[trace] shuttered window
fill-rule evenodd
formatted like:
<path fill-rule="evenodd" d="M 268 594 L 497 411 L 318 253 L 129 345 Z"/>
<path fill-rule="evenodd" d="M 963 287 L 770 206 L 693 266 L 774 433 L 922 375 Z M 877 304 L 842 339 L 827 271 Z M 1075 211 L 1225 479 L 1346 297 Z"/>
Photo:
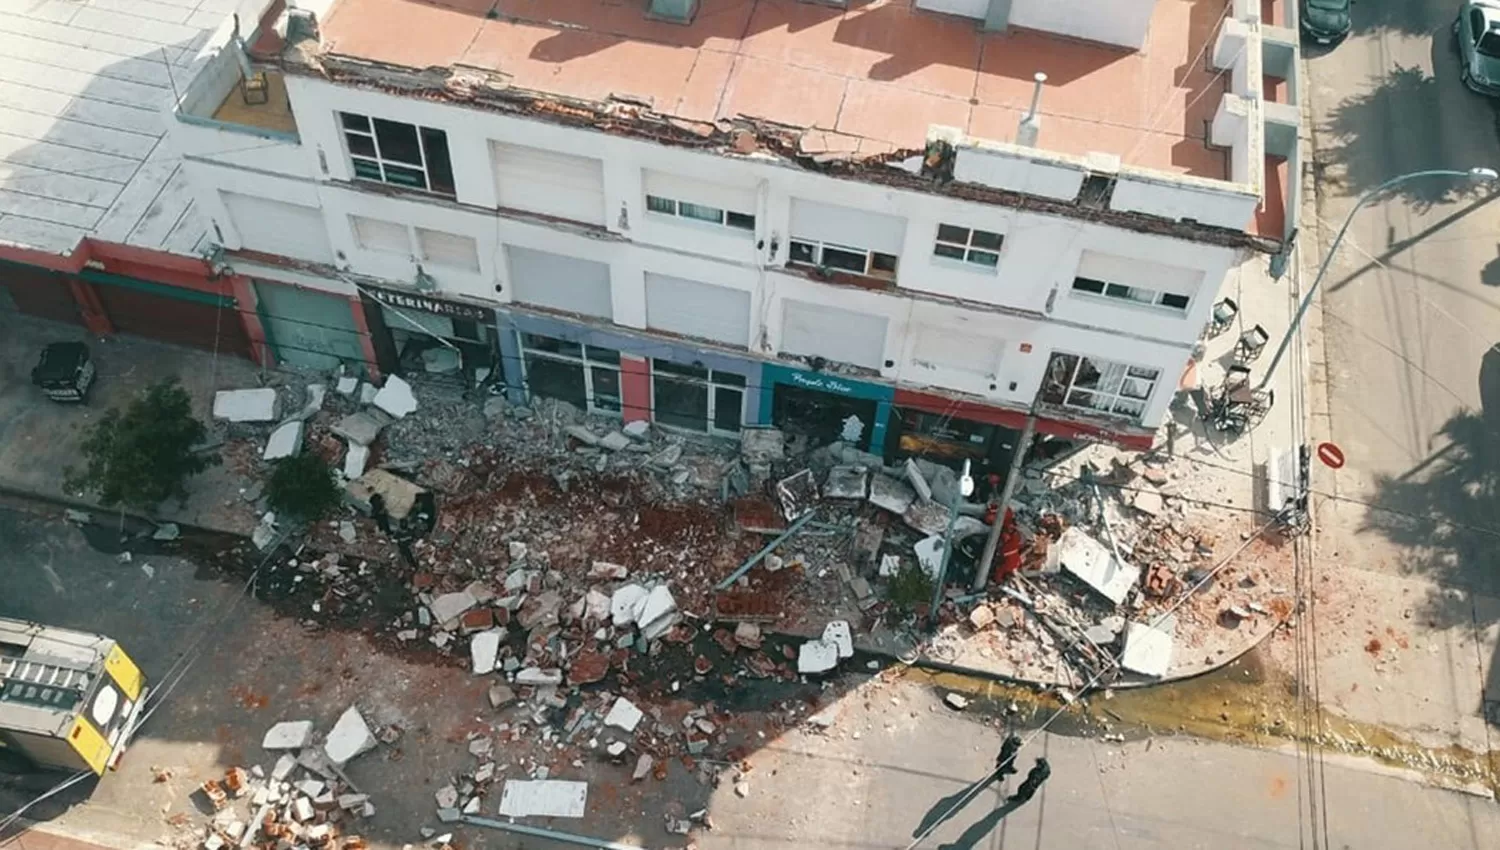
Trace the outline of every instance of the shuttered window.
<path fill-rule="evenodd" d="M 435 265 L 477 273 L 480 269 L 479 255 L 477 241 L 472 237 L 419 227 L 415 230 L 422 261 Z"/>
<path fill-rule="evenodd" d="M 356 242 L 361 249 L 410 256 L 411 252 L 409 229 L 406 225 L 379 219 L 351 214 L 350 219 Z"/>
<path fill-rule="evenodd" d="M 748 346 L 751 300 L 749 292 L 670 276 L 649 273 L 645 275 L 647 327 L 689 337 L 712 340 L 743 348 Z"/>
<path fill-rule="evenodd" d="M 882 367 L 887 325 L 887 318 L 816 304 L 787 299 L 783 306 L 782 351 L 793 355 L 822 357 L 832 361 L 878 369 Z"/>
<path fill-rule="evenodd" d="M 602 226 L 605 222 L 602 164 L 600 160 L 496 142 L 491 145 L 497 183 L 497 196 L 501 207 L 536 212 L 564 219 Z"/>
<path fill-rule="evenodd" d="M 271 254 L 324 263 L 333 263 L 334 255 L 323 214 L 320 209 L 230 192 L 220 192 L 235 231 L 239 233 L 244 248 Z"/>
<path fill-rule="evenodd" d="M 515 301 L 556 310 L 609 319 L 613 317 L 609 266 L 602 263 L 515 246 L 507 246 L 506 251 L 512 296 Z"/>

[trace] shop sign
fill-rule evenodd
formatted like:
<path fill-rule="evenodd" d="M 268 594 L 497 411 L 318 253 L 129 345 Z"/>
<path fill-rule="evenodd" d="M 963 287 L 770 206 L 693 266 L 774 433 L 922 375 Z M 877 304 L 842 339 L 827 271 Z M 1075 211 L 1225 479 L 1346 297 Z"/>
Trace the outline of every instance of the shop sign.
<path fill-rule="evenodd" d="M 489 309 L 465 303 L 444 300 L 413 293 L 388 290 L 361 284 L 361 290 L 368 292 L 373 299 L 385 306 L 401 309 L 411 309 L 447 317 L 486 323 L 490 321 L 491 313 Z"/>
<path fill-rule="evenodd" d="M 766 370 L 774 380 L 794 386 L 849 397 L 882 399 L 891 397 L 894 388 L 857 381 L 826 373 L 818 373 L 784 367 L 767 365 Z"/>

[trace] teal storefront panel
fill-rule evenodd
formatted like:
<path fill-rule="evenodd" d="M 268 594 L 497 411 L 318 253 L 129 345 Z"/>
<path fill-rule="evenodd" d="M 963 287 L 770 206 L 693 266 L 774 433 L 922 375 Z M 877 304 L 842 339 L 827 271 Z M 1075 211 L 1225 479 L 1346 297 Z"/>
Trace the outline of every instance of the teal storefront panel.
<path fill-rule="evenodd" d="M 778 391 L 785 390 L 821 393 L 837 398 L 873 402 L 873 419 L 862 443 L 877 455 L 883 453 L 895 390 L 891 386 L 853 379 L 846 376 L 789 367 L 777 364 L 764 364 L 761 375 L 760 424 L 772 424 L 777 411 L 776 398 Z"/>

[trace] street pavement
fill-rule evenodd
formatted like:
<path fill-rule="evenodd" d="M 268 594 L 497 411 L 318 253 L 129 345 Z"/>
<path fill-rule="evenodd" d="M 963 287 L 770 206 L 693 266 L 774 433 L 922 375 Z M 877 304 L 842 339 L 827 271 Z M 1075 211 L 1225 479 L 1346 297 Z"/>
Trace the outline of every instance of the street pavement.
<path fill-rule="evenodd" d="M 1318 594 L 1323 677 L 1334 708 L 1418 736 L 1435 745 L 1445 740 L 1480 752 L 1500 748 L 1500 658 L 1494 650 L 1500 627 L 1500 515 L 1500 446 L 1495 439 L 1500 410 L 1500 188 L 1443 176 L 1411 181 L 1358 213 L 1322 284 L 1321 335 L 1313 333 L 1314 386 L 1312 439 L 1337 442 L 1349 462 L 1342 470 L 1316 469 Z M 1496 104 L 1462 86 L 1451 24 L 1458 5 L 1448 0 L 1354 3 L 1354 34 L 1332 50 L 1306 51 L 1316 164 L 1302 229 L 1304 286 L 1357 198 L 1389 178 L 1422 169 L 1500 168 Z"/>

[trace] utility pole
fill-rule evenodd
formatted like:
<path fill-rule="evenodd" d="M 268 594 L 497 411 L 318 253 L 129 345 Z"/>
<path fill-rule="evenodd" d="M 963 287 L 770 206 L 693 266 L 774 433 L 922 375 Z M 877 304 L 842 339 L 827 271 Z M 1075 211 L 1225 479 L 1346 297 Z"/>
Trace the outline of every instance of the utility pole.
<path fill-rule="evenodd" d="M 935 579 L 930 614 L 932 622 L 936 624 L 938 610 L 942 601 L 945 582 L 951 559 L 953 544 L 953 535 L 959 503 L 971 495 L 974 489 L 974 482 L 970 474 L 970 461 L 965 460 L 959 482 L 959 492 L 954 495 L 950 508 L 949 515 L 943 542 L 943 551 Z"/>
<path fill-rule="evenodd" d="M 1037 397 L 1032 406 L 1016 444 L 999 500 L 996 518 L 989 532 L 983 552 L 977 565 L 971 589 L 977 593 L 984 589 L 990 574 L 990 566 L 994 560 L 1004 525 L 1006 508 L 1018 484 L 1020 475 L 1034 438 L 1042 389 L 1039 387 Z M 1043 387 L 1047 380 L 1043 375 Z"/>

